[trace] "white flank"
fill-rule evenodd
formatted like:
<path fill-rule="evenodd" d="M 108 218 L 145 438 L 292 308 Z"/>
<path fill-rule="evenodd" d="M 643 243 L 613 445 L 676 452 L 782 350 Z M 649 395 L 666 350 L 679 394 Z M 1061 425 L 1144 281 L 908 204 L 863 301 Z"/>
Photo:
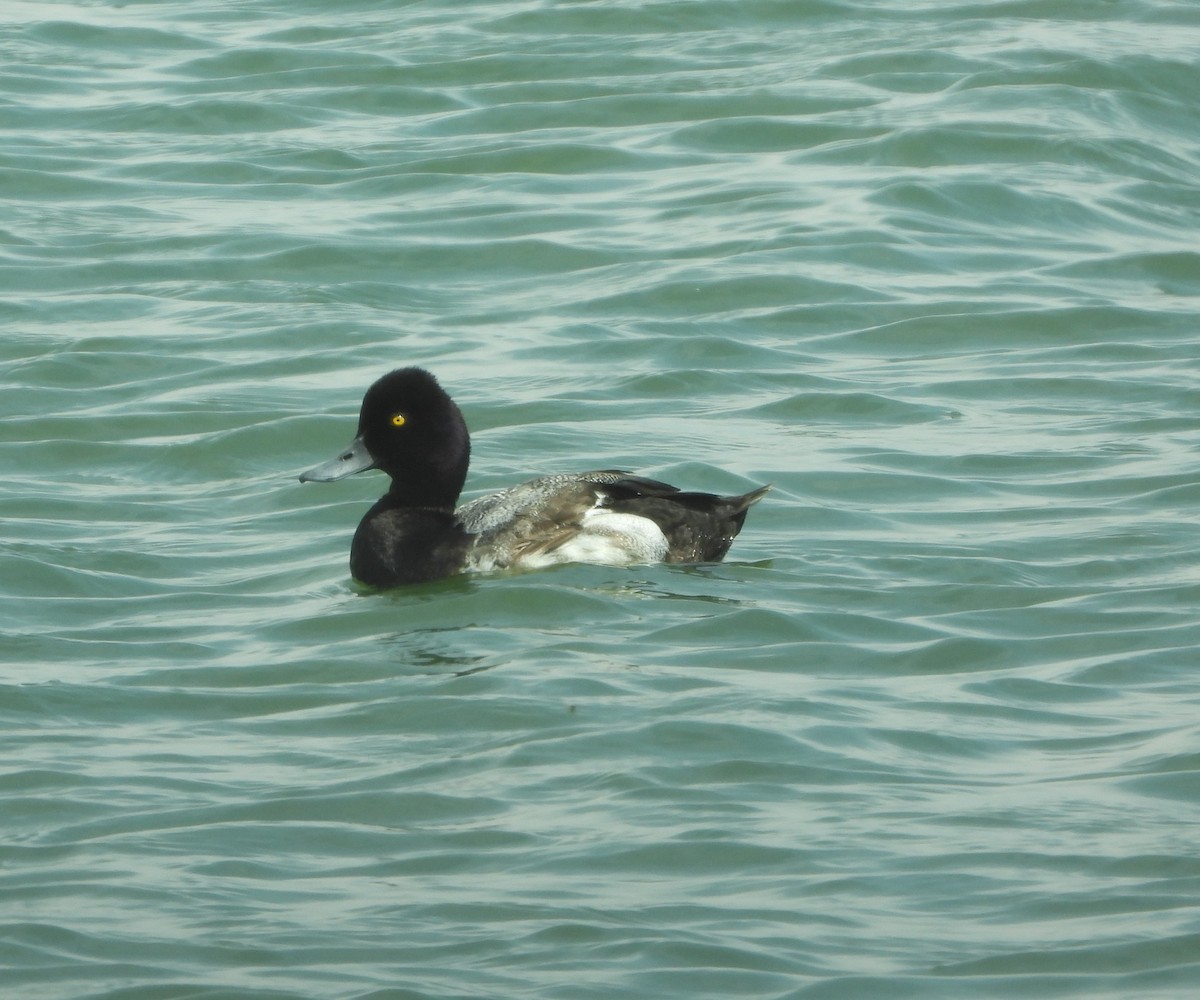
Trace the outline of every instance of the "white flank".
<path fill-rule="evenodd" d="M 602 507 L 594 507 L 587 511 L 582 519 L 580 532 L 555 549 L 519 561 L 522 567 L 537 568 L 569 562 L 615 565 L 661 562 L 668 552 L 668 542 L 658 525 L 649 519 L 638 515 L 618 513 Z"/>

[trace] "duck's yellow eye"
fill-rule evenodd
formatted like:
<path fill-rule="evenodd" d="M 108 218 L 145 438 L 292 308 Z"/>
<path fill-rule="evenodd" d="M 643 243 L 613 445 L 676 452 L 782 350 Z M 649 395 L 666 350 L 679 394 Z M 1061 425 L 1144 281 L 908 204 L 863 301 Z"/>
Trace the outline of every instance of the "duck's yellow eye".
<path fill-rule="evenodd" d="M 392 425 L 396 427 L 403 427 L 406 423 L 406 416 L 402 413 L 396 413 L 391 418 Z"/>

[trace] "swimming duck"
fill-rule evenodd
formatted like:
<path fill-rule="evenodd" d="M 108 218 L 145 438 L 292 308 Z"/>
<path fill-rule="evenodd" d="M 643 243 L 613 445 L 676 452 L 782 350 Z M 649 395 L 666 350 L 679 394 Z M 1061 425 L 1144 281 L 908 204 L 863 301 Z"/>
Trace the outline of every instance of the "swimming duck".
<path fill-rule="evenodd" d="M 300 475 L 300 482 L 332 482 L 376 467 L 392 478 L 388 492 L 370 508 L 358 526 L 352 542 L 350 564 L 353 577 L 366 585 L 386 587 L 430 581 L 463 572 L 512 567 L 536 568 L 567 562 L 622 564 L 658 562 L 691 563 L 720 561 L 743 525 L 747 510 L 770 489 L 768 485 L 736 497 L 684 491 L 665 483 L 615 470 L 544 476 L 456 507 L 469 464 L 470 443 L 467 425 L 458 407 L 429 372 L 412 366 L 395 370 L 378 379 L 364 395 L 356 437 L 339 456 Z"/>

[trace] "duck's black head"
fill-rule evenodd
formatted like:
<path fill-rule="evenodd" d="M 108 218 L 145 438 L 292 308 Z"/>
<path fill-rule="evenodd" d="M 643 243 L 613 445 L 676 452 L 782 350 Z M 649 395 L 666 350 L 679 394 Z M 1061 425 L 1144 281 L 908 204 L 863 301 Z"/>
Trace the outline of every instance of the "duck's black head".
<path fill-rule="evenodd" d="M 469 462 L 469 434 L 460 410 L 429 372 L 415 367 L 393 370 L 376 381 L 366 392 L 361 408 L 357 436 L 348 448 L 336 458 L 301 475 L 301 481 L 334 481 L 371 468 L 379 468 L 393 479 L 387 498 L 392 505 L 453 509 L 463 486 Z"/>

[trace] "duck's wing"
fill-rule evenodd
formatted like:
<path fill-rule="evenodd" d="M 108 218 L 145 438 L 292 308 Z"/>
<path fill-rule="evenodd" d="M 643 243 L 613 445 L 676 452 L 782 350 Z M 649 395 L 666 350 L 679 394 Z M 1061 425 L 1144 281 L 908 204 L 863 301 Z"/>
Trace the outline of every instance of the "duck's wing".
<path fill-rule="evenodd" d="M 720 560 L 740 528 L 747 508 L 765 493 L 765 488 L 742 497 L 719 497 L 709 494 L 684 492 L 669 484 L 614 469 L 543 477 L 468 503 L 455 512 L 458 522 L 477 539 L 469 556 L 470 568 L 485 569 L 518 565 L 532 567 L 568 562 L 619 564 L 662 561 L 693 562 Z"/>
<path fill-rule="evenodd" d="M 663 495 L 679 492 L 677 488 L 665 483 L 617 470 L 601 470 L 574 474 L 561 474 L 536 478 L 500 492 L 480 497 L 461 506 L 456 511 L 456 517 L 465 530 L 474 534 L 484 534 L 535 511 L 555 511 L 559 518 L 569 518 L 568 509 L 578 507 L 578 516 L 592 506 L 600 492 L 611 493 L 622 498 L 646 495 Z"/>

